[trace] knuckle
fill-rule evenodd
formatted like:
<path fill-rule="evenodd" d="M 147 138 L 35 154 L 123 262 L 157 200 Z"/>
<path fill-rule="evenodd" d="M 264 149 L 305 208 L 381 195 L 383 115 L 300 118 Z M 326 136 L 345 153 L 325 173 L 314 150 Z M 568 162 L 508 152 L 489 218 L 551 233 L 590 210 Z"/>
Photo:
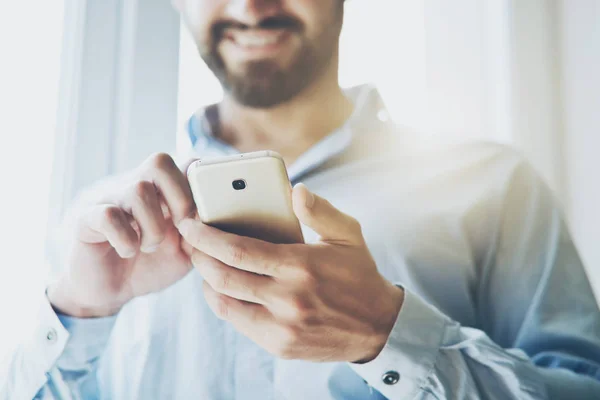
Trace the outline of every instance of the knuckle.
<path fill-rule="evenodd" d="M 196 210 L 196 206 L 194 201 L 192 197 L 190 196 L 186 196 L 182 202 L 180 206 L 182 215 L 185 216 L 189 216 L 193 214 Z"/>
<path fill-rule="evenodd" d="M 134 184 L 134 192 L 138 197 L 142 198 L 146 198 L 151 194 L 155 193 L 155 189 L 154 184 L 148 181 L 139 181 Z"/>
<path fill-rule="evenodd" d="M 253 285 L 244 285 L 244 290 L 246 290 L 248 294 L 251 299 L 255 299 L 259 301 L 264 301 L 265 297 L 265 296 L 257 286 Z"/>
<path fill-rule="evenodd" d="M 310 301 L 303 297 L 299 296 L 292 296 L 290 302 L 291 316 L 293 321 L 297 324 L 304 326 L 313 324 L 315 320 L 315 309 L 313 305 Z"/>
<path fill-rule="evenodd" d="M 121 211 L 118 207 L 106 207 L 103 212 L 103 220 L 105 221 L 106 225 L 111 226 L 117 225 L 120 223 L 121 219 L 122 212 Z"/>
<path fill-rule="evenodd" d="M 300 333 L 300 329 L 294 325 L 286 325 L 282 328 L 281 337 L 281 343 L 286 347 L 293 347 L 299 341 Z"/>
<path fill-rule="evenodd" d="M 247 250 L 242 243 L 238 241 L 235 241 L 228 244 L 227 253 L 232 264 L 230 265 L 234 266 L 241 265 L 247 257 Z"/>
<path fill-rule="evenodd" d="M 312 290 L 316 288 L 318 284 L 318 279 L 313 268 L 311 268 L 310 264 L 304 264 L 299 266 L 297 270 L 297 283 L 304 289 Z"/>
<path fill-rule="evenodd" d="M 133 186 L 133 195 L 134 201 L 143 204 L 148 203 L 153 195 L 156 193 L 156 190 L 153 183 L 146 181 L 137 181 Z"/>
<path fill-rule="evenodd" d="M 287 251 L 281 256 L 282 262 L 291 267 L 291 271 L 295 272 L 299 281 L 301 281 L 305 278 L 310 280 L 313 274 L 312 269 L 312 258 L 310 251 L 306 251 L 304 247 L 294 247 L 290 246 Z"/>
<path fill-rule="evenodd" d="M 148 158 L 148 164 L 151 169 L 163 170 L 167 170 L 172 169 L 175 165 L 173 158 L 168 154 L 163 152 L 159 152 L 152 155 Z"/>
<path fill-rule="evenodd" d="M 215 275 L 214 284 L 215 284 L 214 289 L 219 292 L 225 292 L 230 288 L 231 284 L 231 273 L 230 273 L 226 271 L 216 271 L 214 275 Z"/>
<path fill-rule="evenodd" d="M 283 326 L 280 331 L 279 335 L 278 340 L 274 341 L 274 345 L 273 354 L 280 358 L 288 360 L 294 358 L 294 349 L 296 348 L 299 341 L 299 330 L 293 326 Z"/>
<path fill-rule="evenodd" d="M 281 359 L 284 360 L 293 360 L 294 358 L 293 350 L 289 348 L 286 347 L 286 348 L 281 349 L 276 352 L 276 356 Z"/>
<path fill-rule="evenodd" d="M 214 301 L 214 312 L 216 316 L 220 319 L 224 320 L 228 318 L 229 312 L 229 305 L 224 296 L 216 295 L 213 301 Z"/>
<path fill-rule="evenodd" d="M 360 223 L 356 218 L 349 216 L 348 222 L 349 228 L 356 232 L 360 232 L 362 231 L 362 227 Z"/>

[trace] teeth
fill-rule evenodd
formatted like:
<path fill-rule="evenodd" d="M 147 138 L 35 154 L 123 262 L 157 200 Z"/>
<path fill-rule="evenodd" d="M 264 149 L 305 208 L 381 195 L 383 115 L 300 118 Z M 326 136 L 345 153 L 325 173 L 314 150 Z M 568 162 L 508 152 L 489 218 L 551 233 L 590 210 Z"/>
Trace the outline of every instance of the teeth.
<path fill-rule="evenodd" d="M 278 35 L 270 35 L 266 36 L 262 35 L 243 34 L 239 34 L 234 36 L 237 43 L 243 46 L 250 47 L 256 47 L 265 46 L 269 45 L 274 44 L 278 41 Z"/>

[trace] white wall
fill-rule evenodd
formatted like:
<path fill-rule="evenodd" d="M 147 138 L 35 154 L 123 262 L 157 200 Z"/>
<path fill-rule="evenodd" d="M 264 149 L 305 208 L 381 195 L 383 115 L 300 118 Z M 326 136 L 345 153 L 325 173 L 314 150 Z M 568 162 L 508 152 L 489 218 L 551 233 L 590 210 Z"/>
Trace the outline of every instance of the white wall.
<path fill-rule="evenodd" d="M 562 0 L 559 5 L 560 15 L 559 27 L 561 35 L 562 89 L 565 135 L 566 181 L 567 185 L 566 198 L 571 228 L 599 297 L 600 299 L 600 0 Z"/>

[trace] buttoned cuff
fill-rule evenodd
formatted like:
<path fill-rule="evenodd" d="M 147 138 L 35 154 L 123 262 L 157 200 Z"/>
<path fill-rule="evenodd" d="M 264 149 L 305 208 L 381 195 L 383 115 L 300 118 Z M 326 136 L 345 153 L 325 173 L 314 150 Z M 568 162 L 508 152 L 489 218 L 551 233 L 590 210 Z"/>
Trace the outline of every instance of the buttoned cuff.
<path fill-rule="evenodd" d="M 69 369 L 81 369 L 81 367 L 95 360 L 101 356 L 105 349 L 116 321 L 117 315 L 113 316 L 100 318 L 76 318 L 57 313 L 57 317 L 69 336 L 69 338 L 59 363 L 60 368 Z"/>
<path fill-rule="evenodd" d="M 52 308 L 44 292 L 38 299 L 38 309 L 34 329 L 23 339 L 20 350 L 19 364 L 13 366 L 16 370 L 8 372 L 13 374 L 15 392 L 11 394 L 15 398 L 33 398 L 39 390 L 46 384 L 47 374 L 53 367 L 61 355 L 66 345 L 69 335 Z"/>
<path fill-rule="evenodd" d="M 432 371 L 443 340 L 446 327 L 451 324 L 451 320 L 435 308 L 428 304 L 415 294 L 405 290 L 404 301 L 384 349 L 374 360 L 364 364 L 351 364 L 352 368 L 371 386 L 389 398 L 413 398 L 417 392 L 426 386 L 426 381 Z"/>
<path fill-rule="evenodd" d="M 55 366 L 69 370 L 84 369 L 88 364 L 101 355 L 104 350 L 114 324 L 116 317 L 92 319 L 79 319 L 57 314 L 51 305 L 45 293 L 38 299 L 38 309 L 34 329 L 24 339 L 20 348 L 18 360 L 13 367 L 14 371 L 9 371 L 13 376 L 8 380 L 14 384 L 9 389 L 12 398 L 33 398 L 46 383 Z"/>

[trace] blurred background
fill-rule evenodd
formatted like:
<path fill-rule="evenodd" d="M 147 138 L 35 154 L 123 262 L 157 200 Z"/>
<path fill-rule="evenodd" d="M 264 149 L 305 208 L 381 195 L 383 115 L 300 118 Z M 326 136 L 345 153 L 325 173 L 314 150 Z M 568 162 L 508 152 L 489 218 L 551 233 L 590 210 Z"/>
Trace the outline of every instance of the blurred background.
<path fill-rule="evenodd" d="M 0 265 L 0 321 L 16 321 L 34 308 L 50 271 L 45 246 L 65 207 L 79 189 L 103 176 L 132 168 L 152 152 L 184 150 L 188 144 L 182 125 L 197 108 L 218 101 L 222 95 L 219 85 L 201 61 L 192 42 L 167 0 L 35 0 L 26 2 L 6 1 L 0 2 L 0 105 L 0 170 L 1 194 L 0 236 L 3 259 Z M 563 205 L 571 229 L 596 290 L 600 296 L 600 0 L 354 0 L 347 3 L 341 55 L 341 84 L 346 87 L 369 82 L 378 87 L 389 107 L 389 118 L 422 131 L 431 141 L 488 140 L 511 144 L 523 151 L 554 190 Z M 20 336 L 20 329 L 0 329 L 0 343 L 10 343 Z"/>

